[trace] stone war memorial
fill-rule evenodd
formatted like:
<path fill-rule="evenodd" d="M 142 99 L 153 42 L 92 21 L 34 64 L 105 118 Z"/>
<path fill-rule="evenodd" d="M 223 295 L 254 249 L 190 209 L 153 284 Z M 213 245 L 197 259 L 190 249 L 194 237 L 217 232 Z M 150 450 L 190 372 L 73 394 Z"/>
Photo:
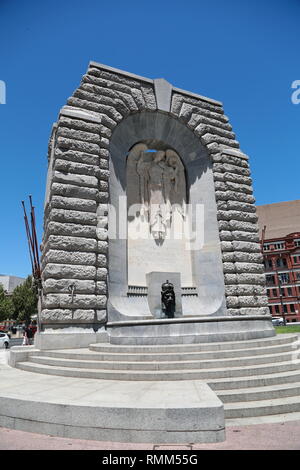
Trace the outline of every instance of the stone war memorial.
<path fill-rule="evenodd" d="M 175 87 L 164 79 L 149 79 L 91 61 L 79 86 L 61 109 L 50 135 L 42 249 L 42 298 L 35 344 L 26 348 L 12 348 L 10 363 L 19 373 L 44 374 L 43 380 L 64 380 L 65 395 L 56 387 L 56 396 L 44 394 L 31 413 L 31 424 L 26 426 L 26 416 L 15 416 L 15 424 L 34 431 L 64 436 L 113 441 L 170 443 L 217 442 L 225 439 L 225 424 L 249 417 L 283 413 L 279 399 L 269 390 L 278 377 L 298 372 L 298 362 L 294 359 L 297 335 L 275 335 L 267 302 L 264 271 L 248 157 L 242 151 L 220 102 Z M 73 395 L 78 387 L 91 395 L 86 401 Z M 273 405 L 265 403 L 269 395 L 275 398 Z M 29 405 L 23 397 L 23 411 Z"/>

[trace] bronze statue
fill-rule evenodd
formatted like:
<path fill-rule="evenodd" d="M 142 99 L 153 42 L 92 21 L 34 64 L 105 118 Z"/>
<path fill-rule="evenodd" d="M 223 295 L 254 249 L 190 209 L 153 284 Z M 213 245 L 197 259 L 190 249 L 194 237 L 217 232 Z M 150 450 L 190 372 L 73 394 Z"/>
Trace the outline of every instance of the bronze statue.
<path fill-rule="evenodd" d="M 166 282 L 162 284 L 161 289 L 162 289 L 161 294 L 162 309 L 165 314 L 168 318 L 174 318 L 176 302 L 175 304 L 175 296 L 174 287 L 172 283 L 171 283 L 167 280 Z"/>

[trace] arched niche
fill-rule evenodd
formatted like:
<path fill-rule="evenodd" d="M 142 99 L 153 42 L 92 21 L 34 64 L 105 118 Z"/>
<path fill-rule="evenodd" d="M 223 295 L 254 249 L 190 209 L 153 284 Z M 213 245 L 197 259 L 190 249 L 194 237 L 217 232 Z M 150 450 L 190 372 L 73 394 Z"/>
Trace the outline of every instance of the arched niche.
<path fill-rule="evenodd" d="M 133 302 L 129 295 L 130 282 L 138 278 L 140 287 L 144 286 L 144 275 L 152 263 L 153 271 L 165 271 L 162 257 L 159 270 L 159 255 L 160 249 L 166 262 L 172 271 L 184 266 L 182 272 L 183 288 L 194 288 L 193 296 L 185 295 L 182 299 L 183 316 L 206 315 L 221 315 L 225 313 L 224 281 L 219 236 L 217 220 L 217 212 L 211 160 L 206 149 L 192 131 L 174 117 L 162 112 L 144 112 L 130 115 L 117 126 L 112 135 L 110 143 L 109 218 L 109 272 L 108 287 L 109 291 L 108 316 L 110 321 L 129 317 L 146 318 L 151 316 L 147 303 L 140 299 Z M 183 250 L 184 240 L 168 251 L 167 239 L 158 244 L 153 238 L 148 246 L 144 245 L 144 251 L 140 250 L 142 257 L 131 258 L 130 243 L 128 239 L 128 197 L 131 205 L 135 198 L 131 190 L 140 191 L 140 181 L 137 174 L 132 174 L 132 168 L 129 168 L 134 158 L 131 152 L 138 144 L 155 153 L 170 150 L 176 153 L 181 162 L 185 180 L 186 201 L 189 207 L 189 225 L 194 238 L 190 235 L 190 250 Z M 154 264 L 150 260 L 156 250 Z M 144 262 L 149 266 L 144 268 L 140 265 Z M 173 260 L 176 251 L 177 265 Z"/>

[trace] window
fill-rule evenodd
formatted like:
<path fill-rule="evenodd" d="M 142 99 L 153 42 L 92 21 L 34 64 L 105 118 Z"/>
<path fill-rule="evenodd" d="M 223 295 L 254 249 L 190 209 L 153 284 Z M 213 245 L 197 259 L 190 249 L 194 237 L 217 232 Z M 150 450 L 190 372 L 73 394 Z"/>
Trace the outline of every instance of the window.
<path fill-rule="evenodd" d="M 276 297 L 277 295 L 277 289 L 272 289 L 273 296 Z"/>
<path fill-rule="evenodd" d="M 294 240 L 295 246 L 300 246 L 300 240 Z"/>
<path fill-rule="evenodd" d="M 274 248 L 275 250 L 279 250 L 284 249 L 284 242 L 280 242 L 278 243 L 274 243 Z"/>
<path fill-rule="evenodd" d="M 271 268 L 273 267 L 273 264 L 271 259 L 269 259 L 268 262 L 268 267 Z"/>
<path fill-rule="evenodd" d="M 275 313 L 280 313 L 279 305 L 275 305 Z"/>
<path fill-rule="evenodd" d="M 294 304 L 290 304 L 290 311 L 294 313 L 295 311 L 295 305 Z"/>
<path fill-rule="evenodd" d="M 280 274 L 279 275 L 279 279 L 282 284 L 285 284 L 289 282 L 289 273 L 282 273 Z"/>
<path fill-rule="evenodd" d="M 275 283 L 275 279 L 274 275 L 266 275 L 266 281 L 267 285 L 274 285 Z"/>
<path fill-rule="evenodd" d="M 287 266 L 287 262 L 286 258 L 277 258 L 276 263 L 277 267 L 285 267 Z"/>
<path fill-rule="evenodd" d="M 284 303 L 283 308 L 284 313 L 287 313 L 287 305 L 285 304 Z"/>
<path fill-rule="evenodd" d="M 287 294 L 288 296 L 292 296 L 293 294 L 292 293 L 292 289 L 293 288 L 289 287 L 287 289 Z"/>

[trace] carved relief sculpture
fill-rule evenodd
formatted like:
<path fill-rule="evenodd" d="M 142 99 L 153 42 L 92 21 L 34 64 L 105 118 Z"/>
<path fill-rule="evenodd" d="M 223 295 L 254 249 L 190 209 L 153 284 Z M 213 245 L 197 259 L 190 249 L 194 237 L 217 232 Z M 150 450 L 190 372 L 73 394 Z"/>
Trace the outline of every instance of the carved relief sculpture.
<path fill-rule="evenodd" d="M 186 192 L 186 186 L 184 168 L 179 156 L 175 151 L 171 149 L 154 151 L 149 151 L 148 147 L 144 144 L 138 144 L 131 150 L 130 154 L 134 154 L 136 161 L 136 171 L 139 177 L 139 189 L 141 209 L 140 214 L 148 220 L 151 233 L 155 239 L 164 239 L 167 228 L 171 223 L 173 212 L 177 210 L 183 217 L 185 212 Z"/>

